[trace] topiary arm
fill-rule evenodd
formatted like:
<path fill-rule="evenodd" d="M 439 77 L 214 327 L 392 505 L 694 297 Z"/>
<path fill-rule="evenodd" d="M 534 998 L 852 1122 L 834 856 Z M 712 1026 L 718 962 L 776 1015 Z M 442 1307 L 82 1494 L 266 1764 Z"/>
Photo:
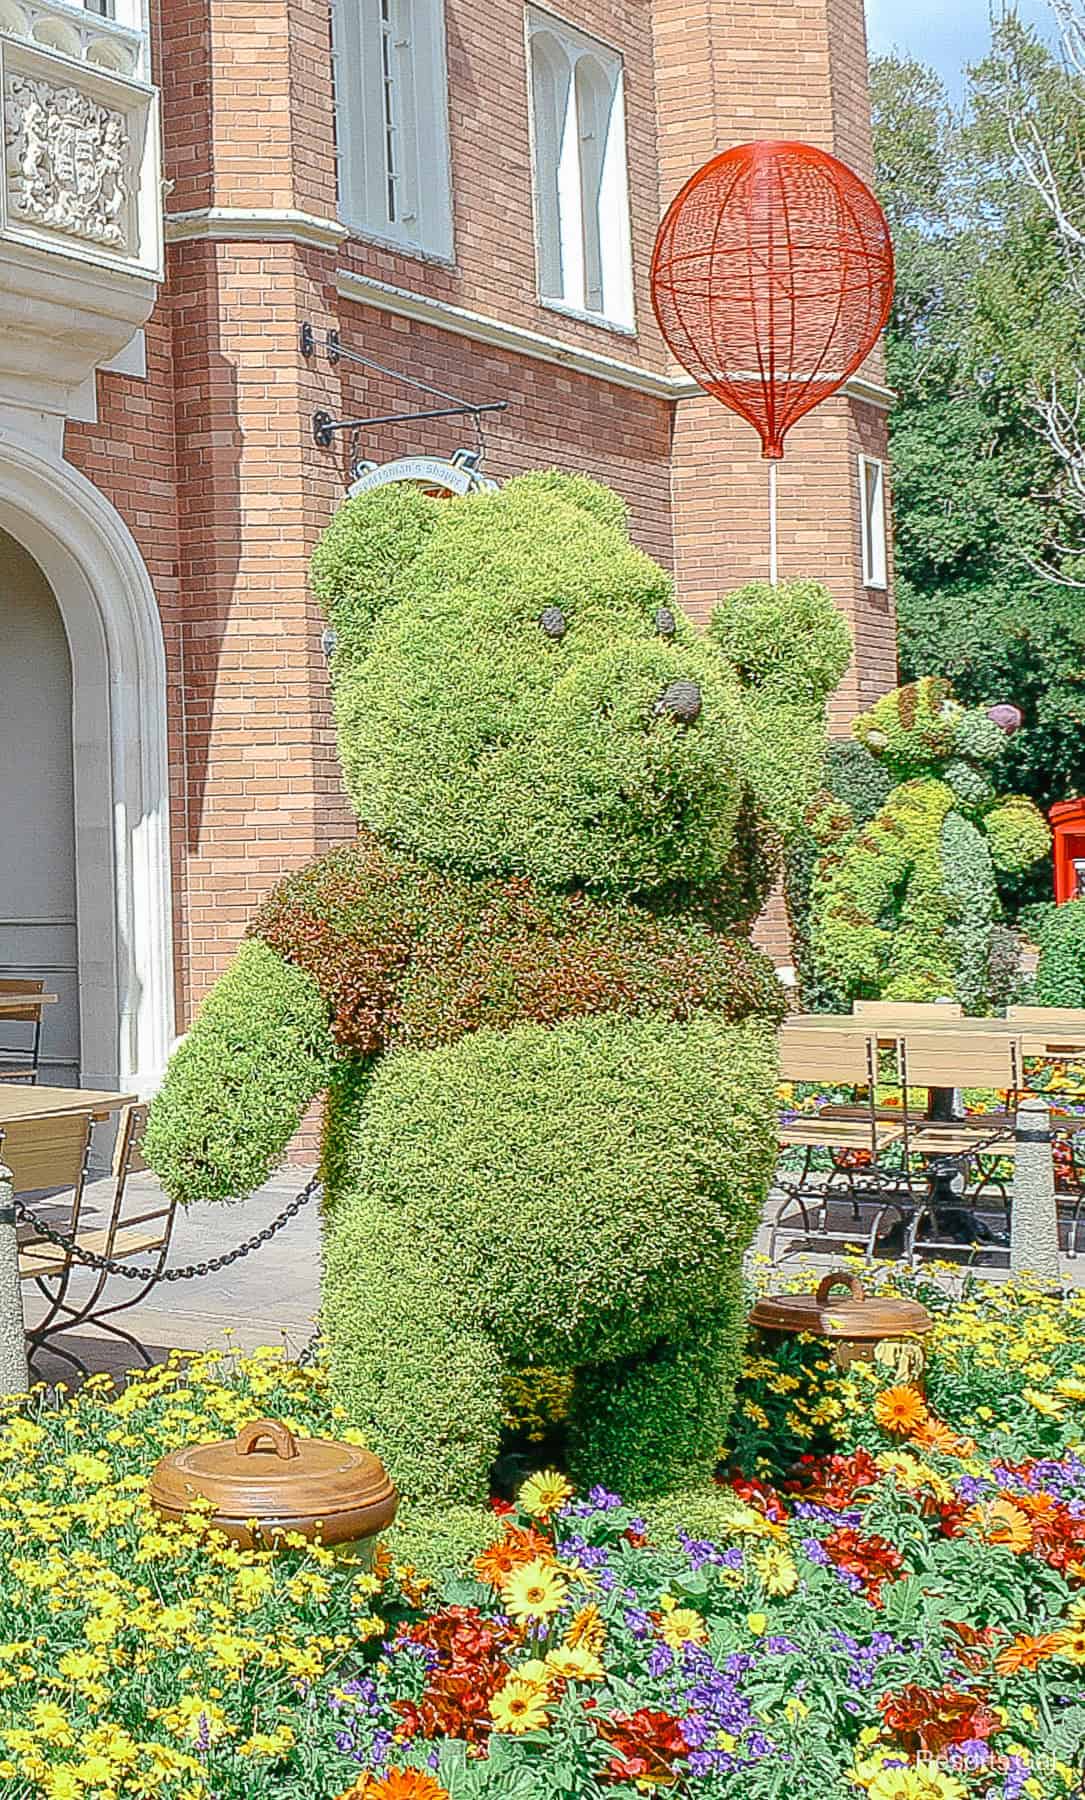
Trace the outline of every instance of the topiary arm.
<path fill-rule="evenodd" d="M 337 1059 L 325 1002 L 312 978 L 258 939 L 249 939 L 204 1002 L 194 1024 L 171 1060 L 164 1085 L 151 1108 L 142 1153 L 171 1195 L 186 1203 L 246 1196 L 268 1179 L 313 1098 L 327 1086 Z"/>
<path fill-rule="evenodd" d="M 1001 800 L 984 815 L 983 821 L 992 860 L 997 868 L 1008 873 L 1019 872 L 1047 855 L 1051 848 L 1051 833 L 1045 818 L 1031 800 L 1022 796 L 1012 796 Z"/>
<path fill-rule="evenodd" d="M 811 581 L 771 586 L 757 582 L 724 597 L 714 609 L 707 634 L 731 668 L 742 690 L 744 722 L 742 753 L 745 773 L 760 809 L 785 841 L 796 829 L 820 779 L 825 740 L 826 701 L 847 668 L 852 646 L 849 628 L 826 589 Z"/>

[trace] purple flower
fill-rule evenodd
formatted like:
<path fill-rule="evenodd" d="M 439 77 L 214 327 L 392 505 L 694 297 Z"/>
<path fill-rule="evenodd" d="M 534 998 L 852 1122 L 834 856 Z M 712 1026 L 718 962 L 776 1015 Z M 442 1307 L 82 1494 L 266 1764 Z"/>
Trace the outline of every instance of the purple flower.
<path fill-rule="evenodd" d="M 785 1636 L 769 1636 L 764 1641 L 764 1647 L 767 1653 L 774 1655 L 791 1654 L 801 1654 L 800 1646 Z"/>
<path fill-rule="evenodd" d="M 820 1566 L 829 1566 L 831 1559 L 818 1538 L 812 1537 L 801 1539 L 801 1548 L 809 1561 Z"/>
<path fill-rule="evenodd" d="M 959 1498 L 965 1505 L 973 1505 L 979 1502 L 988 1490 L 990 1485 L 986 1478 L 965 1475 L 956 1483 L 956 1490 Z"/>
<path fill-rule="evenodd" d="M 656 1679 L 665 1674 L 672 1668 L 674 1661 L 673 1653 L 668 1645 L 661 1643 L 654 1647 L 649 1657 L 647 1666 L 649 1675 Z"/>
<path fill-rule="evenodd" d="M 628 1608 L 624 1614 L 624 1622 L 626 1627 L 635 1638 L 643 1639 L 650 1635 L 652 1627 L 650 1617 L 647 1612 L 634 1608 Z"/>
<path fill-rule="evenodd" d="M 983 1739 L 964 1740 L 957 1744 L 949 1747 L 949 1755 L 953 1763 L 966 1769 L 984 1767 L 990 1759 L 990 1748 Z"/>
<path fill-rule="evenodd" d="M 350 1755 L 356 1747 L 356 1741 L 353 1735 L 348 1731 L 342 1731 L 337 1734 L 334 1741 L 336 1749 L 343 1755 Z"/>

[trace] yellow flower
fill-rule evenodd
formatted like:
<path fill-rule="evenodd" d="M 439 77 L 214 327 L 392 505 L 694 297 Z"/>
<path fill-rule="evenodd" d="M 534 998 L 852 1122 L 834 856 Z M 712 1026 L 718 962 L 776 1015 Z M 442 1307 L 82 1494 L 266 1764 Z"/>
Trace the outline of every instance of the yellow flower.
<path fill-rule="evenodd" d="M 1053 1418 L 1060 1418 L 1064 1415 L 1065 1409 L 1061 1401 L 1030 1386 L 1026 1386 L 1023 1390 L 1022 1397 L 1031 1407 L 1043 1416 Z"/>
<path fill-rule="evenodd" d="M 1074 1377 L 1067 1377 L 1055 1383 L 1057 1391 L 1062 1397 L 1075 1402 L 1085 1401 L 1085 1381 Z"/>
<path fill-rule="evenodd" d="M 606 1643 L 606 1627 L 596 1604 L 592 1601 L 579 1610 L 570 1622 L 566 1635 L 566 1644 L 571 1648 L 580 1646 L 598 1655 L 602 1653 Z"/>
<path fill-rule="evenodd" d="M 549 1723 L 545 1695 L 535 1686 L 511 1676 L 493 1697 L 490 1704 L 490 1713 L 497 1731 L 514 1735 L 520 1735 L 545 1728 Z"/>
<path fill-rule="evenodd" d="M 747 1626 L 752 1635 L 756 1637 L 763 1635 L 767 1627 L 767 1616 L 763 1613 L 750 1613 L 747 1618 Z"/>
<path fill-rule="evenodd" d="M 36 1736 L 44 1743 L 51 1746 L 69 1746 L 75 1739 L 69 1723 L 67 1713 L 59 1706 L 49 1701 L 41 1701 L 32 1706 L 30 1717 Z"/>
<path fill-rule="evenodd" d="M 537 1557 L 531 1562 L 514 1569 L 503 1584 L 502 1590 L 506 1610 L 511 1617 L 518 1620 L 537 1620 L 545 1618 L 560 1609 L 569 1594 L 568 1585 L 558 1573 Z"/>
<path fill-rule="evenodd" d="M 793 1593 L 798 1583 L 798 1570 L 792 1558 L 786 1549 L 777 1545 L 768 1545 L 751 1555 L 751 1563 L 767 1592 L 773 1597 L 784 1597 Z"/>
<path fill-rule="evenodd" d="M 546 1658 L 546 1666 L 556 1675 L 570 1681 L 590 1681 L 602 1679 L 605 1673 L 603 1663 L 591 1650 L 582 1646 L 565 1646 L 549 1652 Z M 517 1670 L 518 1674 L 522 1675 L 522 1670 Z"/>
<path fill-rule="evenodd" d="M 531 1518 L 547 1519 L 556 1512 L 572 1497 L 573 1488 L 560 1473 L 552 1470 L 531 1475 L 520 1487 L 517 1497 L 519 1508 Z"/>
<path fill-rule="evenodd" d="M 1085 1664 L 1085 1624 L 1074 1629 L 1061 1631 L 1053 1635 L 1057 1646 L 1054 1654 L 1078 1664 Z"/>
<path fill-rule="evenodd" d="M 672 1649 L 678 1650 L 686 1643 L 701 1643 L 707 1639 L 707 1628 L 701 1615 L 691 1608 L 680 1608 L 671 1595 L 663 1595 L 660 1604 L 661 1612 L 660 1637 Z"/>

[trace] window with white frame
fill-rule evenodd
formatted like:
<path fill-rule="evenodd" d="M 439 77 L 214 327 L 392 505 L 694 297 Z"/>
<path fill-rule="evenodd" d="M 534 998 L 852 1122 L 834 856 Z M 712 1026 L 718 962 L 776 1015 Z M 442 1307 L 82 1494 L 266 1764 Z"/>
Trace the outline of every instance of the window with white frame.
<path fill-rule="evenodd" d="M 114 18 L 114 7 L 113 0 L 82 0 L 85 9 L 101 17 Z"/>
<path fill-rule="evenodd" d="M 627 329 L 634 325 L 623 75 L 622 58 L 614 51 L 549 14 L 529 6 L 527 16 L 532 113 L 535 204 L 539 293 L 543 301 Z"/>
<path fill-rule="evenodd" d="M 453 253 L 444 0 L 335 0 L 333 22 L 341 213 L 345 224 L 361 233 L 384 239 L 410 250 L 450 259 Z"/>
<path fill-rule="evenodd" d="M 864 586 L 883 589 L 887 587 L 887 536 L 884 483 L 884 465 L 880 460 L 860 455 L 858 461 L 862 542 L 862 577 Z"/>

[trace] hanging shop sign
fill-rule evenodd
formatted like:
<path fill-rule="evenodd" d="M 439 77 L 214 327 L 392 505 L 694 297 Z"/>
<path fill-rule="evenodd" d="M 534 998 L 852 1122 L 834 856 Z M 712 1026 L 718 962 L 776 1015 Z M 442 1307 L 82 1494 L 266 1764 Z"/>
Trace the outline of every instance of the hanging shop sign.
<path fill-rule="evenodd" d="M 425 456 L 402 458 L 387 464 L 365 463 L 356 466 L 357 474 L 347 491 L 350 498 L 398 482 L 421 486 L 426 492 L 464 496 L 475 492 L 496 490 L 497 483 L 483 476 L 479 471 L 474 453 L 457 453 L 449 460 Z"/>

